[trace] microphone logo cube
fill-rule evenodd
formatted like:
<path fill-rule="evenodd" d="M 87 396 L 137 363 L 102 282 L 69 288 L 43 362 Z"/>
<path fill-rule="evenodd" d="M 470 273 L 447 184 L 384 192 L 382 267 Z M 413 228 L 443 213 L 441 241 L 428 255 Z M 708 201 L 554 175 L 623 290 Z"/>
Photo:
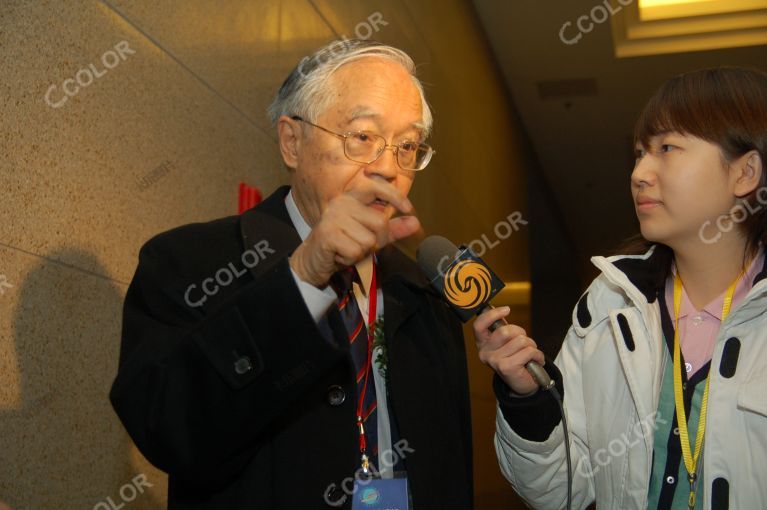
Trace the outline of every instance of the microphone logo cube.
<path fill-rule="evenodd" d="M 458 256 L 443 272 L 443 278 L 438 278 L 432 283 L 446 298 L 464 323 L 477 314 L 495 295 L 503 289 L 504 283 L 484 262 L 481 258 L 473 254 L 469 249 L 462 247 Z"/>

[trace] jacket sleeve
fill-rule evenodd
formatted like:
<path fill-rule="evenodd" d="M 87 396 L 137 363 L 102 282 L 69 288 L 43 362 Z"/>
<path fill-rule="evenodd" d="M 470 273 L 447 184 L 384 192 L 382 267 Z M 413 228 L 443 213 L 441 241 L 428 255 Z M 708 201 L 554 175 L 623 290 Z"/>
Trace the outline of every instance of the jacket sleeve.
<path fill-rule="evenodd" d="M 168 283 L 175 273 L 173 258 L 157 244 L 150 241 L 141 249 L 138 268 L 125 298 L 120 366 L 110 394 L 112 404 L 134 442 L 148 460 L 161 469 L 185 481 L 219 485 L 232 480 L 247 464 L 261 445 L 267 429 L 322 375 L 343 358 L 344 352 L 323 337 L 308 310 L 291 274 L 287 259 L 278 262 L 259 277 L 248 282 L 207 315 L 186 305 L 182 296 L 173 291 L 177 286 Z"/>
<path fill-rule="evenodd" d="M 563 429 L 558 407 L 552 396 L 542 392 L 526 398 L 499 398 L 496 427 L 495 446 L 502 472 L 518 494 L 533 508 L 566 508 L 567 492 L 567 469 Z M 570 438 L 570 445 L 573 474 L 573 508 L 586 508 L 596 498 L 590 463 L 586 430 L 586 421 L 581 381 L 580 362 L 584 340 L 571 328 L 555 361 L 556 367 L 546 367 L 549 372 L 563 389 L 564 406 Z"/>

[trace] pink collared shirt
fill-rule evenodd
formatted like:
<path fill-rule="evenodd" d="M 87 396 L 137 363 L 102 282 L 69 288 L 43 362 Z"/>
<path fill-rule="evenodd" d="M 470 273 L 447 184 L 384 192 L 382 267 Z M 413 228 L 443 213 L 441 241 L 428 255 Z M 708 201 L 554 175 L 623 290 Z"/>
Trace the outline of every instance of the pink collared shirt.
<path fill-rule="evenodd" d="M 685 363 L 688 378 L 711 360 L 716 340 L 722 320 L 722 309 L 726 290 L 701 310 L 697 310 L 688 298 L 686 290 L 683 289 L 679 323 L 681 348 Z M 754 259 L 736 287 L 731 306 L 732 311 L 745 298 L 752 287 L 754 278 L 763 267 L 765 259 L 765 250 L 760 250 L 759 255 Z M 674 281 L 676 274 L 676 266 L 672 263 L 672 273 L 666 281 L 665 296 L 669 315 L 674 321 Z"/>

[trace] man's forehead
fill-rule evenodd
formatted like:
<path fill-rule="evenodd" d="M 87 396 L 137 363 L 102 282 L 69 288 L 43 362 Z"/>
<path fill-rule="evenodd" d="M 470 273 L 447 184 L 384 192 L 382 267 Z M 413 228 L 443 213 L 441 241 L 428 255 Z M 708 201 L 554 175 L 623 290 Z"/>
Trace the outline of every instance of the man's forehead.
<path fill-rule="evenodd" d="M 344 119 L 347 123 L 350 123 L 360 119 L 369 119 L 380 125 L 383 120 L 383 115 L 378 111 L 368 106 L 358 105 L 349 110 Z M 407 126 L 407 129 L 413 129 L 421 132 L 425 131 L 425 127 L 421 119 L 414 121 Z"/>

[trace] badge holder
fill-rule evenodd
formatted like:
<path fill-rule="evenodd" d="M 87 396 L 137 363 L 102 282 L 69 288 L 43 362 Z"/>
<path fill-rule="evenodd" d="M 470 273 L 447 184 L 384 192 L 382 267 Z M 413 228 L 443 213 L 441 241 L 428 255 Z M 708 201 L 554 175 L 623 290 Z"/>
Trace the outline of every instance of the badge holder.
<path fill-rule="evenodd" d="M 355 478 L 353 497 L 352 510 L 410 510 L 407 478 L 405 472 L 395 472 L 392 478 L 382 478 L 378 476 L 371 475 Z"/>

